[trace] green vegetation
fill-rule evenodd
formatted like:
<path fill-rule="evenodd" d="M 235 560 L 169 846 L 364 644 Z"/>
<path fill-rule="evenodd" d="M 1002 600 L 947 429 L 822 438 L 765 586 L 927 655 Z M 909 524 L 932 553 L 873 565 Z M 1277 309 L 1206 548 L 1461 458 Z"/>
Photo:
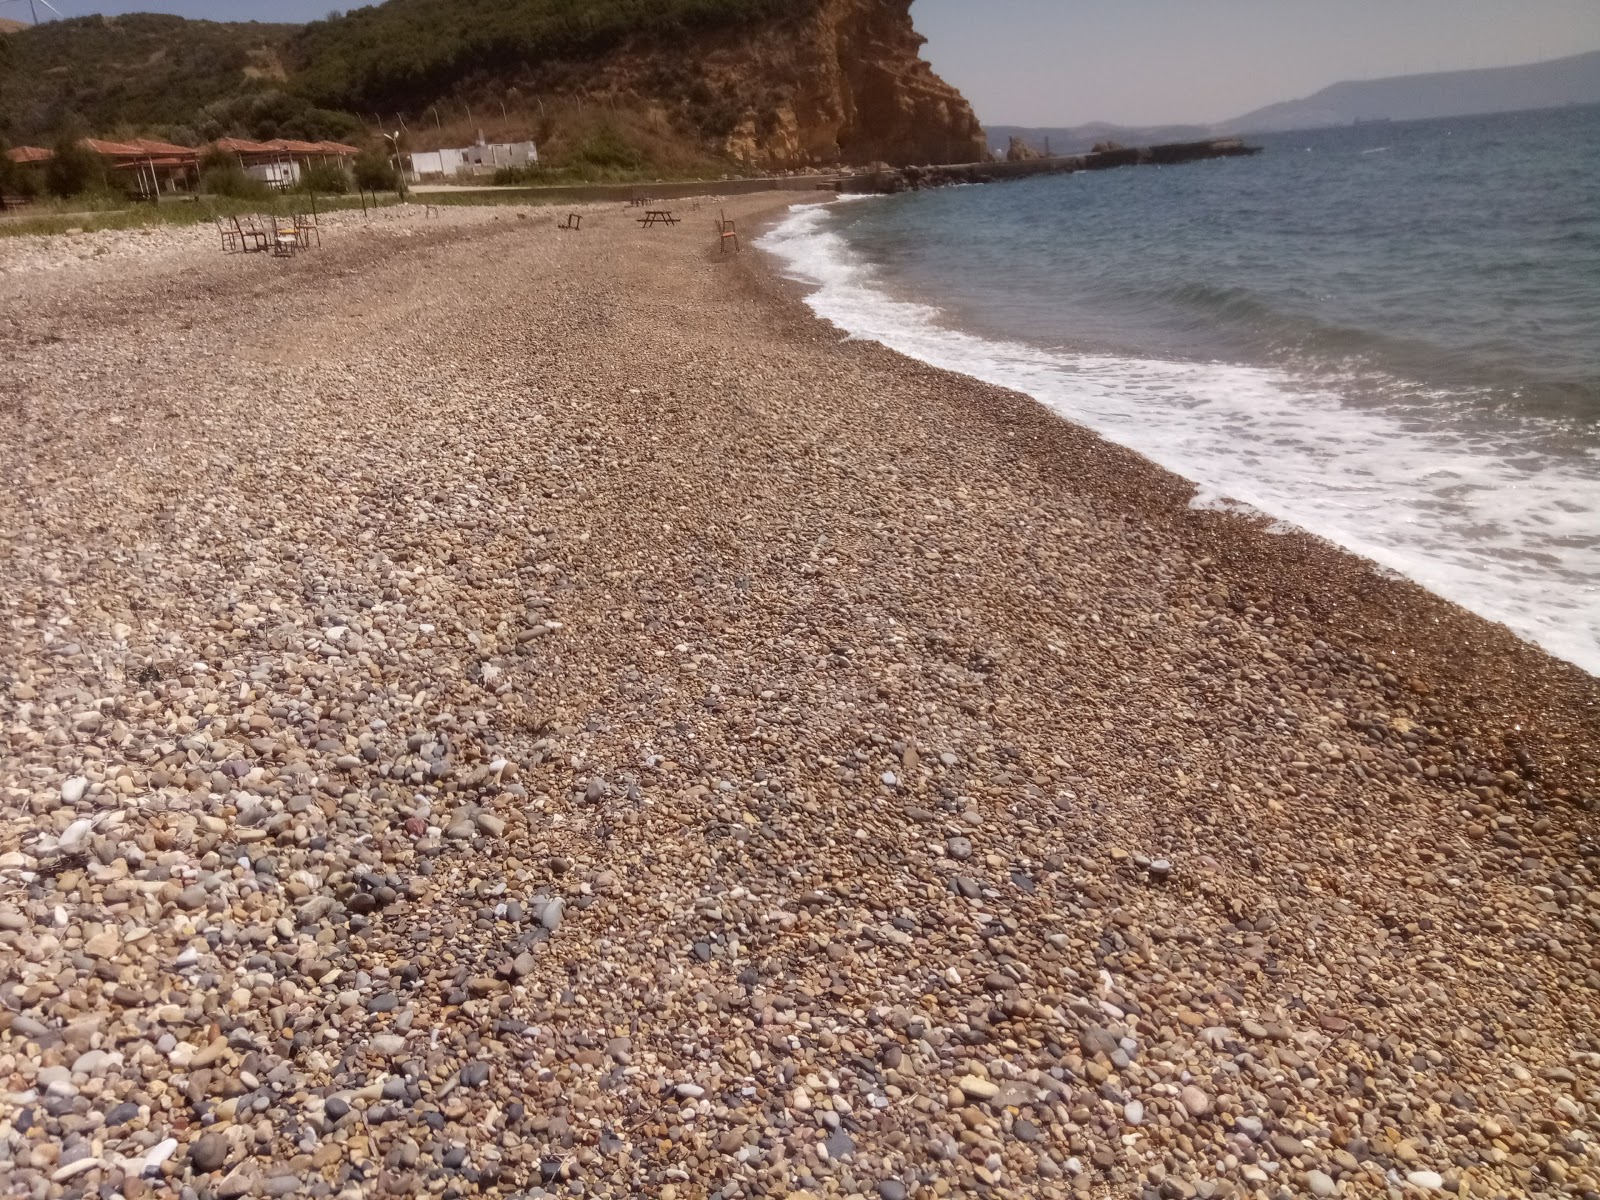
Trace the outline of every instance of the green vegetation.
<path fill-rule="evenodd" d="M 274 193 L 263 181 L 249 177 L 235 161 L 201 169 L 201 192 L 210 196 L 256 201 L 266 200 Z"/>
<path fill-rule="evenodd" d="M 409 118 L 413 132 L 432 126 L 432 144 L 465 144 L 481 130 L 507 138 L 536 137 L 549 168 L 526 178 L 593 181 L 726 171 L 729 164 L 708 154 L 750 110 L 769 116 L 784 97 L 763 79 L 727 83 L 706 76 L 684 38 L 801 13 L 817 0 L 390 0 L 304 26 L 196 21 L 160 14 L 98 15 L 51 22 L 5 36 L 0 71 L 0 132 L 14 141 L 47 144 L 73 125 L 112 139 L 146 135 L 191 146 L 223 136 L 368 142 L 368 122 Z M 587 99 L 596 59 L 636 36 L 657 46 L 637 95 Z"/>
<path fill-rule="evenodd" d="M 396 191 L 398 182 L 393 164 L 383 153 L 374 149 L 369 149 L 358 156 L 353 165 L 354 180 L 358 189 L 374 192 Z"/>
<path fill-rule="evenodd" d="M 296 191 L 324 195 L 344 195 L 351 190 L 351 176 L 340 167 L 331 163 L 314 162 L 303 167 Z"/>
<path fill-rule="evenodd" d="M 117 17 L 93 16 L 48 22 L 7 36 L 12 71 L 4 86 L 4 114 L 17 140 L 42 137 L 75 117 L 102 134 L 124 125 L 145 128 L 187 124 L 206 106 L 231 95 L 268 90 L 283 75 L 278 53 L 296 26 L 192 21 L 174 16 L 143 13 Z"/>
<path fill-rule="evenodd" d="M 187 200 L 166 200 L 159 204 L 128 205 L 125 199 L 115 200 L 104 196 L 87 199 L 78 196 L 66 201 L 42 201 L 30 209 L 26 217 L 0 221 L 0 237 L 66 233 L 70 228 L 91 231 L 106 229 L 136 229 L 155 226 L 204 224 L 217 217 L 257 212 L 280 213 L 306 208 L 305 199 L 274 193 L 264 200 L 219 199 Z M 317 197 L 317 209 L 322 212 L 361 207 L 361 201 L 354 197 Z M 388 207 L 398 202 L 392 194 L 375 201 L 378 207 Z M 374 207 L 374 198 L 366 197 L 366 206 Z M 116 202 L 122 207 L 105 207 Z"/>
<path fill-rule="evenodd" d="M 0 136 L 0 195 L 27 198 L 31 198 L 37 191 L 33 174 L 12 162 L 6 154 L 9 145 L 4 138 Z"/>
<path fill-rule="evenodd" d="M 45 165 L 44 176 L 45 188 L 51 195 L 62 198 L 97 191 L 109 190 L 107 182 L 108 172 L 100 157 L 82 146 L 75 131 L 62 134 L 53 147 L 54 155 Z"/>
<path fill-rule="evenodd" d="M 420 98 L 439 96 L 472 77 L 507 76 L 540 64 L 591 58 L 632 35 L 675 36 L 699 28 L 731 26 L 795 10 L 793 0 L 392 0 L 307 25 L 284 48 L 298 88 L 319 103 L 355 111 L 413 109 Z"/>

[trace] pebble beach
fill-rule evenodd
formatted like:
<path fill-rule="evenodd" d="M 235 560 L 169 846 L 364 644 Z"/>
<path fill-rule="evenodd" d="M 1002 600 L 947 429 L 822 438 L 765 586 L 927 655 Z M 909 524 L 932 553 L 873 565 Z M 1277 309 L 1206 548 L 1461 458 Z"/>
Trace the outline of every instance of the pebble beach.
<path fill-rule="evenodd" d="M 0 1198 L 412 1197 L 913 1198 L 1600 1197 L 1600 682 L 1494 626 L 1309 536 L 1190 506 L 1192 486 L 1019 396 L 913 362 L 819 322 L 749 240 L 803 193 L 672 203 L 683 224 L 645 230 L 620 206 L 589 206 L 581 232 L 558 231 L 550 209 L 413 207 L 326 217 L 321 248 L 287 259 L 224 253 L 210 227 L 0 241 Z M 745 252 L 720 254 L 713 219 L 737 219 Z"/>

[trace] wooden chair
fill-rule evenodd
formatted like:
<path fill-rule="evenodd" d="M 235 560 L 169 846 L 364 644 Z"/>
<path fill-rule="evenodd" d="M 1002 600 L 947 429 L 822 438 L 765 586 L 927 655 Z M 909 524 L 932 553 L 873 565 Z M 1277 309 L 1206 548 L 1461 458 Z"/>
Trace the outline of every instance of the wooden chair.
<path fill-rule="evenodd" d="M 564 222 L 558 223 L 557 228 L 562 230 L 575 231 L 581 231 L 582 223 L 582 215 L 577 213 L 569 213 Z"/>
<path fill-rule="evenodd" d="M 245 239 L 234 218 L 225 218 L 219 215 L 214 220 L 221 242 L 221 248 L 228 253 L 242 252 L 245 248 Z"/>
<path fill-rule="evenodd" d="M 303 249 L 311 249 L 311 237 L 315 236 L 317 248 L 321 248 L 320 230 L 316 213 L 297 213 L 294 218 L 295 228 Z"/>
<path fill-rule="evenodd" d="M 261 227 L 255 215 L 247 214 L 242 220 L 237 217 L 233 218 L 234 227 L 240 236 L 242 248 L 247 252 L 263 252 L 269 250 L 269 236 L 266 230 Z"/>
<path fill-rule="evenodd" d="M 735 253 L 741 252 L 742 248 L 734 220 L 726 217 L 724 210 L 719 210 L 719 216 L 716 222 L 716 226 L 719 239 L 719 248 L 721 253 L 729 252 L 730 244 Z"/>

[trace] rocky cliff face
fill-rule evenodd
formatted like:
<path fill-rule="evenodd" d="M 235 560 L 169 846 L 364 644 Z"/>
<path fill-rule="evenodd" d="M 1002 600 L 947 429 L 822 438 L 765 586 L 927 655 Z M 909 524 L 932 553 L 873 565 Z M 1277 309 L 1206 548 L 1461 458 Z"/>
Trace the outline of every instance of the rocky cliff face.
<path fill-rule="evenodd" d="M 700 125 L 731 157 L 761 168 L 884 162 L 895 165 L 981 161 L 987 149 L 983 130 L 968 102 L 919 56 L 925 40 L 913 27 L 910 0 L 808 0 L 783 17 L 756 27 L 696 37 L 691 68 L 661 62 L 674 48 L 634 43 L 613 57 L 589 84 L 695 114 Z M 715 114 L 707 131 L 706 111 Z"/>
<path fill-rule="evenodd" d="M 911 0 L 822 0 L 803 24 L 796 44 L 767 36 L 751 47 L 766 61 L 761 65 L 785 76 L 790 94 L 768 114 L 750 113 L 729 138 L 728 149 L 736 155 L 774 161 L 863 163 L 883 161 L 893 164 L 970 162 L 982 158 L 986 146 L 983 131 L 969 104 L 957 90 L 939 78 L 919 55 L 925 39 L 915 31 L 910 14 Z"/>

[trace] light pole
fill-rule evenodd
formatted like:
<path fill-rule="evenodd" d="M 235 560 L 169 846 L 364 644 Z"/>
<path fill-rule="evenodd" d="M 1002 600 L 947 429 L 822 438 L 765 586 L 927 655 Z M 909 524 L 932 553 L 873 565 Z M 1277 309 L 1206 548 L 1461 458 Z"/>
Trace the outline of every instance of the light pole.
<path fill-rule="evenodd" d="M 396 172 L 396 187 L 398 198 L 404 203 L 406 199 L 403 161 L 399 145 L 399 131 L 394 134 L 381 134 L 392 145 Z"/>

